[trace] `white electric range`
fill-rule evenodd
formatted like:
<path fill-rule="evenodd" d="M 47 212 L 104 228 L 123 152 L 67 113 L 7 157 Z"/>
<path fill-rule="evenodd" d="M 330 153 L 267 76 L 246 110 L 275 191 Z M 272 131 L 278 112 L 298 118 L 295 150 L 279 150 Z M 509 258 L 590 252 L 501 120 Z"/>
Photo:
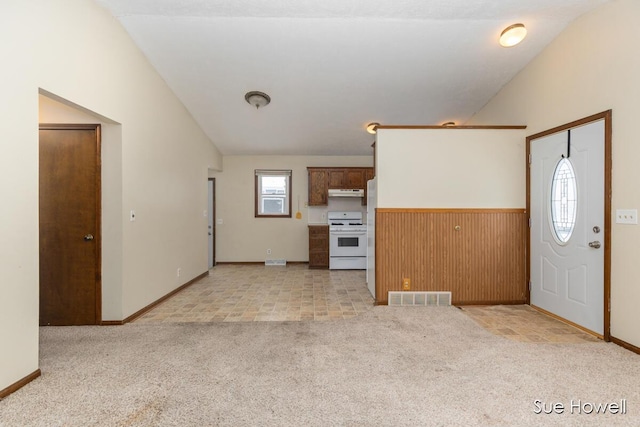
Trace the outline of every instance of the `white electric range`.
<path fill-rule="evenodd" d="M 367 247 L 366 226 L 363 222 L 363 213 L 358 211 L 352 212 L 329 212 L 327 217 L 329 226 L 329 269 L 366 269 L 366 253 Z"/>

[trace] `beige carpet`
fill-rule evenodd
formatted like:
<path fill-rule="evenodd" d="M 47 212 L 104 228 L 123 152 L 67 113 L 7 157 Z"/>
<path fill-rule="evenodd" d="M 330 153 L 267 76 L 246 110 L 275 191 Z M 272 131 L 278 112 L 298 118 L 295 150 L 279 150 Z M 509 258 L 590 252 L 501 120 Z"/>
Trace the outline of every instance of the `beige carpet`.
<path fill-rule="evenodd" d="M 41 365 L 43 376 L 0 402 L 0 426 L 475 426 L 518 426 L 551 425 L 563 426 L 640 425 L 640 356 L 605 342 L 564 344 L 514 342 L 486 331 L 454 307 L 427 308 L 377 307 L 362 315 L 348 320 L 320 322 L 280 322 L 163 324 L 159 325 L 131 324 L 119 327 L 50 327 L 41 329 Z M 626 399 L 628 411 L 625 415 L 570 413 L 569 403 L 604 403 Z M 565 404 L 564 414 L 535 414 L 535 401 Z"/>

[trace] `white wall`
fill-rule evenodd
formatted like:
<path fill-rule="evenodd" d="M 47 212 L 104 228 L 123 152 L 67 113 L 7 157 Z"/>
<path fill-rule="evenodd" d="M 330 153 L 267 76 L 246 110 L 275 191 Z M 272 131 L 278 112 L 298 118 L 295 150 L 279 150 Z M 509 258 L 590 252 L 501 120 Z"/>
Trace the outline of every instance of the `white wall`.
<path fill-rule="evenodd" d="M 337 166 L 352 166 L 369 167 L 373 166 L 373 156 L 224 156 L 223 171 L 212 175 L 216 180 L 216 217 L 224 223 L 216 225 L 216 262 L 261 262 L 268 258 L 273 259 L 285 259 L 289 261 L 308 261 L 308 223 L 322 222 L 321 215 L 328 208 L 306 208 L 305 204 L 308 200 L 308 166 L 328 167 Z M 254 173 L 255 169 L 292 169 L 292 218 L 254 218 Z M 333 208 L 339 210 L 351 207 L 355 210 L 361 209 L 359 199 L 348 201 L 331 201 Z M 301 220 L 295 219 L 298 196 L 300 197 L 300 210 L 303 215 Z M 267 249 L 273 250 L 269 257 L 266 253 Z"/>
<path fill-rule="evenodd" d="M 0 390 L 38 369 L 38 97 L 40 89 L 60 97 L 121 125 L 121 207 L 118 214 L 122 222 L 122 298 L 120 311 L 111 315 L 126 317 L 207 269 L 206 219 L 202 214 L 206 208 L 208 168 L 221 169 L 221 155 L 132 42 L 118 22 L 93 2 L 84 0 L 6 0 L 0 3 L 0 52 L 4 64 L 0 69 L 0 133 L 0 192 L 2 199 L 0 206 L 0 258 L 3 267 L 0 276 Z M 136 209 L 139 220 L 130 223 L 127 218 L 129 209 Z M 116 183 L 106 183 L 107 188 L 117 187 L 117 177 L 106 175 Z M 176 267 L 182 267 L 183 277 L 176 278 Z"/>
<path fill-rule="evenodd" d="M 444 129 L 378 129 L 376 145 L 378 196 L 377 207 L 390 208 L 525 208 L 525 130 L 475 129 Z"/>
<path fill-rule="evenodd" d="M 468 124 L 499 123 L 523 123 L 528 125 L 527 136 L 535 133 L 610 109 L 613 109 L 613 171 L 612 182 L 613 190 L 612 209 L 640 208 L 640 169 L 638 165 L 640 146 L 637 142 L 640 89 L 640 55 L 636 54 L 640 41 L 637 19 L 640 15 L 640 3 L 636 0 L 618 0 L 600 7 L 576 20 L 533 61 L 494 97 Z M 640 299 L 640 265 L 637 261 L 640 244 L 640 227 L 612 224 L 611 335 L 640 347 L 640 311 L 637 306 Z"/>

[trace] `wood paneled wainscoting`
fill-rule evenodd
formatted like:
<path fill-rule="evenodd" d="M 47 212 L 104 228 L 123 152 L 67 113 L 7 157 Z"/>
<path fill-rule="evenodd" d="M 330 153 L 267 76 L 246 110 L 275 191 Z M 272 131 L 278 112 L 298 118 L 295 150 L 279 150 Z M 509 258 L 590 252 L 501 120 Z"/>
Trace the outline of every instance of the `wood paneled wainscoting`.
<path fill-rule="evenodd" d="M 376 304 L 388 304 L 388 291 L 401 291 L 403 278 L 411 279 L 411 291 L 452 291 L 452 304 L 520 304 L 526 302 L 526 255 L 527 217 L 524 209 L 403 209 L 377 208 L 376 213 Z"/>

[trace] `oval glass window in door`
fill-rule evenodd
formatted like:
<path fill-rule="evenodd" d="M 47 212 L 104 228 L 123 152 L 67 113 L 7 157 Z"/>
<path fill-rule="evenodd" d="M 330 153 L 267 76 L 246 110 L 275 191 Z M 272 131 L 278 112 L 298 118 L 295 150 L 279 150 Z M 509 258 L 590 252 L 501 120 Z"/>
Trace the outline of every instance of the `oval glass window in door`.
<path fill-rule="evenodd" d="M 567 243 L 571 237 L 575 226 L 577 210 L 577 190 L 576 179 L 574 169 L 568 158 L 562 158 L 556 166 L 552 181 L 550 207 L 551 224 L 554 235 L 559 244 L 563 244 Z"/>

